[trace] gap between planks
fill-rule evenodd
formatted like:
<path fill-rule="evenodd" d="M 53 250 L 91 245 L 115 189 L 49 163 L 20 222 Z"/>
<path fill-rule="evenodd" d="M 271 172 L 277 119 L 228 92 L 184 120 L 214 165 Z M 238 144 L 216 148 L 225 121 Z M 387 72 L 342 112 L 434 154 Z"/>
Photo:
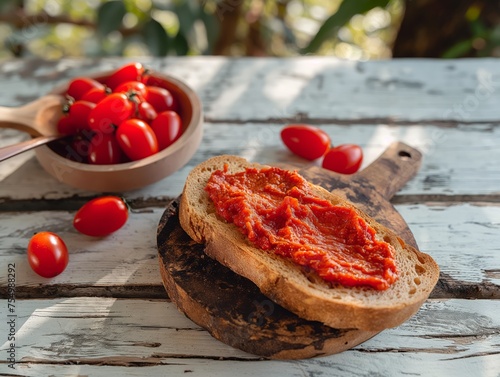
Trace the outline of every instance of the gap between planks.
<path fill-rule="evenodd" d="M 456 120 L 424 119 L 416 121 L 399 119 L 400 118 L 386 117 L 362 118 L 351 119 L 339 118 L 332 118 L 310 117 L 306 114 L 300 112 L 290 117 L 272 117 L 263 119 L 259 118 L 247 118 L 243 119 L 237 118 L 212 118 L 206 115 L 203 122 L 214 124 L 226 124 L 243 125 L 248 123 L 261 124 L 270 124 L 270 125 L 294 123 L 304 123 L 312 125 L 322 125 L 327 124 L 343 126 L 362 125 L 367 125 L 382 124 L 395 127 L 400 126 L 414 126 L 424 124 L 430 126 L 436 126 L 442 128 L 456 128 L 462 125 L 486 125 L 495 126 L 500 124 L 500 120 L 489 120 L 485 121 L 477 120 L 470 121 L 466 120 Z"/>
<path fill-rule="evenodd" d="M 61 284 L 57 285 L 32 285 L 18 286 L 16 290 L 16 297 L 20 299 L 40 299 L 58 297 L 68 298 L 75 297 L 91 297 L 112 298 L 135 299 L 159 299 L 170 300 L 162 284 L 137 285 L 95 286 L 89 285 Z M 497 286 L 493 283 L 486 281 L 479 283 L 474 283 L 458 280 L 445 273 L 441 272 L 439 280 L 429 298 L 434 299 L 462 299 L 485 300 L 500 300 L 500 291 Z M 6 286 L 0 286 L 0 297 L 7 297 Z"/>
<path fill-rule="evenodd" d="M 102 195 L 84 196 L 75 195 L 69 198 L 51 199 L 18 199 L 0 198 L 0 212 L 20 212 L 43 211 L 76 211 L 84 204 L 91 199 Z M 417 203 L 430 206 L 441 205 L 471 204 L 480 206 L 500 203 L 500 193 L 490 195 L 480 194 L 476 195 L 470 194 L 456 195 L 422 194 L 396 195 L 391 199 L 391 203 L 396 205 L 413 204 Z M 139 212 L 146 211 L 153 208 L 164 208 L 171 201 L 176 198 L 163 197 L 155 198 L 139 198 L 129 199 L 125 198 L 132 211 Z"/>

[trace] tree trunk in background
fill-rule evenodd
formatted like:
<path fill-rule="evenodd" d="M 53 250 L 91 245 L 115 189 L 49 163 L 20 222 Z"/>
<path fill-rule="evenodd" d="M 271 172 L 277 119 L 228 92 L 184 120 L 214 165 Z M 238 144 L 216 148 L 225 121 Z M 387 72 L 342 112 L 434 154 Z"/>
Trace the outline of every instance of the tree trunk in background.
<path fill-rule="evenodd" d="M 215 44 L 213 54 L 230 56 L 235 52 L 230 50 L 234 44 L 241 44 L 241 53 L 247 56 L 267 56 L 267 50 L 266 42 L 262 39 L 262 15 L 264 3 L 262 0 L 252 0 L 248 10 L 243 13 L 243 6 L 244 0 L 224 0 L 218 3 L 216 14 L 220 23 L 220 34 Z M 246 23 L 247 31 L 245 36 L 237 36 L 238 23 Z"/>
<path fill-rule="evenodd" d="M 245 40 L 245 54 L 248 56 L 266 56 L 267 54 L 268 47 L 262 36 L 262 20 L 264 7 L 264 3 L 260 0 L 252 0 L 250 8 L 245 16 L 245 20 L 248 25 L 248 31 Z"/>
<path fill-rule="evenodd" d="M 231 47 L 236 39 L 236 33 L 238 25 L 240 21 L 243 0 L 224 0 L 219 3 L 215 14 L 220 23 L 220 32 L 215 44 L 213 54 L 216 55 L 231 55 Z"/>
<path fill-rule="evenodd" d="M 405 13 L 396 39 L 393 46 L 393 57 L 420 57 L 439 58 L 446 51 L 457 43 L 472 37 L 469 21 L 466 18 L 466 12 L 472 5 L 481 8 L 480 19 L 488 29 L 497 24 L 500 17 L 500 0 L 407 0 Z M 476 51 L 472 49 L 467 56 L 476 56 Z"/>

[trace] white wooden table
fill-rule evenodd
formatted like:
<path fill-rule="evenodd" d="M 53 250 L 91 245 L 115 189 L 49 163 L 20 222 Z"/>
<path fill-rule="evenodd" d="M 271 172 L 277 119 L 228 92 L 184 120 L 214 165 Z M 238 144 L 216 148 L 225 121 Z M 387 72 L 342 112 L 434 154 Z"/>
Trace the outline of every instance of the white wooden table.
<path fill-rule="evenodd" d="M 125 227 L 110 237 L 96 241 L 77 233 L 70 224 L 76 209 L 96 193 L 84 192 L 62 185 L 43 171 L 31 152 L 0 163 L 0 376 L 146 376 L 179 375 L 206 376 L 320 376 L 500 376 L 500 63 L 496 60 L 464 60 L 456 61 L 416 60 L 348 62 L 328 58 L 238 59 L 195 57 L 140 61 L 185 80 L 201 97 L 205 113 L 204 137 L 200 148 L 187 166 L 161 182 L 125 195 L 135 209 Z M 278 134 L 284 124 L 298 121 L 319 125 L 331 135 L 334 144 L 357 142 L 365 151 L 364 167 L 375 159 L 392 141 L 400 140 L 420 150 L 424 156 L 420 172 L 392 200 L 409 225 L 421 249 L 433 256 L 442 269 L 440 281 L 430 298 L 412 319 L 342 354 L 308 360 L 288 361 L 266 361 L 224 345 L 179 313 L 164 292 L 158 268 L 155 232 L 165 204 L 180 193 L 187 173 L 197 163 L 221 153 L 237 154 L 256 162 L 300 162 L 283 147 Z M 18 106 L 48 92 L 54 85 L 76 76 L 117 67 L 126 62 L 122 59 L 87 59 L 50 62 L 35 60 L 9 60 L 0 62 L 0 106 Z M 32 273 L 26 258 L 26 246 L 32 233 L 43 230 L 55 231 L 63 237 L 70 249 L 70 262 L 65 272 L 53 279 L 43 279 Z M 8 268 L 15 264 L 15 312 L 8 312 Z M 1 146 L 25 139 L 27 135 L 11 130 L 0 130 Z M 9 351 L 10 314 L 15 314 L 15 348 Z"/>

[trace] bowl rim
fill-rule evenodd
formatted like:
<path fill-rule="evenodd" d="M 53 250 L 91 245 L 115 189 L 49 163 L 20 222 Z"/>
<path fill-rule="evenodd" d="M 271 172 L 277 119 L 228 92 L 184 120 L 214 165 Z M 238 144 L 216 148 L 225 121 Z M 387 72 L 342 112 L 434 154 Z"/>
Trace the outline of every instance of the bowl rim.
<path fill-rule="evenodd" d="M 135 169 L 152 164 L 173 154 L 179 149 L 184 147 L 198 127 L 202 127 L 202 115 L 203 113 L 201 101 L 197 94 L 191 87 L 181 80 L 169 74 L 162 73 L 155 70 L 148 70 L 148 73 L 153 76 L 167 81 L 177 88 L 186 95 L 191 105 L 191 118 L 188 124 L 186 125 L 182 134 L 176 141 L 166 148 L 148 157 L 139 160 L 126 162 L 118 164 L 95 165 L 71 160 L 57 153 L 47 145 L 41 146 L 37 152 L 44 153 L 54 160 L 70 168 L 92 172 L 107 172 L 114 171 L 116 172 Z M 107 70 L 84 76 L 86 77 L 104 79 L 116 70 Z M 49 94 L 61 94 L 61 91 L 65 89 L 71 79 L 57 86 L 50 91 Z"/>

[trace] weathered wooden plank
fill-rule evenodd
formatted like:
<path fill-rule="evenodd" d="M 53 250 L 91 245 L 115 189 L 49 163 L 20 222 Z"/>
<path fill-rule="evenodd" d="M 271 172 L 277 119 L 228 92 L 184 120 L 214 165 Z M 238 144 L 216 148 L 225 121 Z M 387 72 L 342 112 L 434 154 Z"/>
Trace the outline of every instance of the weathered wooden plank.
<path fill-rule="evenodd" d="M 222 76 L 227 89 L 212 101 L 205 101 L 209 119 L 309 119 L 371 120 L 382 119 L 389 121 L 420 121 L 424 120 L 449 121 L 487 121 L 499 119 L 495 103 L 499 96 L 500 77 L 497 63 L 485 59 L 479 67 L 476 61 L 448 62 L 444 61 L 414 60 L 355 62 L 344 62 L 314 57 L 303 59 L 291 59 L 287 61 L 276 59 L 260 60 L 256 63 L 249 60 L 230 61 Z"/>
<path fill-rule="evenodd" d="M 132 213 L 125 227 L 105 238 L 93 238 L 79 234 L 72 226 L 73 211 L 50 211 L 11 213 L 0 213 L 0 265 L 5 267 L 9 263 L 16 263 L 17 290 L 20 297 L 43 297 L 89 295 L 124 297 L 165 297 L 158 268 L 156 241 L 156 230 L 163 208 L 148 208 L 146 212 Z M 397 209 L 405 219 L 414 234 L 420 249 L 432 255 L 439 265 L 443 274 L 433 297 L 500 298 L 500 206 L 464 204 L 458 205 L 396 205 Z M 66 242 L 70 251 L 70 262 L 64 273 L 50 280 L 39 277 L 31 271 L 26 258 L 26 246 L 32 234 L 42 230 L 49 230 L 60 234 Z M 2 272 L 0 276 L 0 294 L 6 294 L 7 276 Z"/>
<path fill-rule="evenodd" d="M 166 297 L 159 274 L 156 247 L 156 230 L 162 211 L 161 209 L 149 209 L 140 213 L 131 213 L 127 224 L 120 230 L 104 238 L 94 238 L 78 233 L 72 226 L 74 212 L 54 211 L 18 213 L 0 213 L 0 258 L 2 267 L 15 262 L 17 296 L 32 295 L 40 297 L 58 295 L 121 295 L 125 292 L 141 297 Z M 69 263 L 64 273 L 50 280 L 38 276 L 31 270 L 26 257 L 26 248 L 29 240 L 34 233 L 44 230 L 54 231 L 63 238 L 69 250 Z M 8 275 L 2 271 L 0 278 L 1 293 L 4 298 Z"/>
<path fill-rule="evenodd" d="M 428 301 L 414 317 L 397 328 L 386 330 L 370 340 L 344 353 L 316 359 L 285 362 L 264 361 L 220 343 L 179 313 L 173 304 L 160 300 L 133 300 L 102 298 L 70 298 L 50 300 L 16 300 L 16 323 L 15 346 L 16 372 L 24 376 L 47 375 L 41 371 L 49 371 L 55 375 L 70 373 L 74 375 L 123 375 L 121 376 L 181 374 L 187 371 L 201 375 L 233 376 L 237 369 L 239 375 L 260 375 L 265 372 L 269 376 L 325 374 L 351 376 L 384 374 L 390 376 L 406 374 L 421 376 L 435 376 L 448 375 L 461 376 L 476 375 L 496 377 L 500 366 L 498 344 L 500 340 L 500 317 L 496 315 L 500 309 L 500 301 L 496 300 L 432 300 Z M 11 372 L 6 361 L 2 360 L 0 368 L 1 373 Z M 0 321 L 2 335 L 8 333 L 5 321 Z M 2 339 L 2 350 L 7 349 Z M 4 299 L 0 304 L 4 308 L 6 304 Z"/>
<path fill-rule="evenodd" d="M 500 128 L 479 124 L 448 128 L 427 125 L 401 126 L 392 126 L 380 124 L 344 126 L 329 124 L 318 125 L 331 136 L 334 145 L 345 143 L 356 143 L 362 146 L 365 156 L 363 167 L 371 163 L 394 141 L 402 141 L 423 152 L 423 162 L 420 171 L 397 195 L 409 197 L 408 201 L 414 201 L 411 196 L 423 196 L 428 200 L 452 200 L 455 195 L 459 201 L 469 196 L 468 200 L 500 201 L 500 193 L 498 183 L 500 179 L 500 148 Z M 139 200 L 163 199 L 176 197 L 182 190 L 188 172 L 197 164 L 217 154 L 236 154 L 260 163 L 281 163 L 304 164 L 306 161 L 292 155 L 281 142 L 279 134 L 283 126 L 283 123 L 263 124 L 248 123 L 243 125 L 207 123 L 205 127 L 204 136 L 200 147 L 189 163 L 179 171 L 157 183 L 141 190 L 127 193 L 127 198 Z M 42 169 L 35 159 L 31 159 L 20 165 L 16 164 L 11 167 L 2 165 L 2 175 L 6 177 L 0 183 L 0 198 L 7 200 L 58 199 L 92 195 L 96 194 L 81 191 L 59 183 Z"/>
<path fill-rule="evenodd" d="M 492 206 L 467 204 L 447 206 L 437 205 L 420 205 L 413 205 L 397 206 L 398 210 L 407 221 L 419 244 L 419 248 L 430 252 L 446 273 L 458 280 L 480 283 L 486 280 L 493 283 L 500 285 L 500 265 L 499 260 L 495 260 L 500 254 L 500 206 L 496 205 Z"/>
<path fill-rule="evenodd" d="M 457 297 L 500 298 L 500 261 L 496 259 L 500 254 L 500 244 L 497 238 L 500 234 L 500 205 L 489 206 L 483 205 L 466 204 L 446 206 L 436 204 L 426 205 L 418 205 L 409 205 L 397 206 L 398 210 L 407 221 L 421 249 L 429 252 L 440 266 L 441 270 L 441 276 L 437 285 L 433 292 L 433 297 Z"/>
<path fill-rule="evenodd" d="M 212 120 L 220 120 L 317 119 L 360 120 L 369 121 L 373 119 L 415 121 L 429 120 L 444 121 L 491 121 L 500 119 L 497 104 L 500 100 L 500 72 L 496 59 L 468 59 L 452 61 L 442 60 L 407 59 L 362 62 L 344 61 L 327 57 L 305 57 L 284 59 L 274 58 L 242 58 L 202 57 L 176 58 L 170 57 L 161 59 L 143 58 L 142 62 L 157 70 L 169 73 L 183 79 L 198 92 L 202 100 L 207 117 Z M 63 59 L 56 62 L 33 59 L 5 60 L 0 63 L 0 105 L 17 106 L 49 91 L 53 86 L 73 77 L 116 68 L 128 61 L 122 58 L 96 58 L 92 59 Z"/>

